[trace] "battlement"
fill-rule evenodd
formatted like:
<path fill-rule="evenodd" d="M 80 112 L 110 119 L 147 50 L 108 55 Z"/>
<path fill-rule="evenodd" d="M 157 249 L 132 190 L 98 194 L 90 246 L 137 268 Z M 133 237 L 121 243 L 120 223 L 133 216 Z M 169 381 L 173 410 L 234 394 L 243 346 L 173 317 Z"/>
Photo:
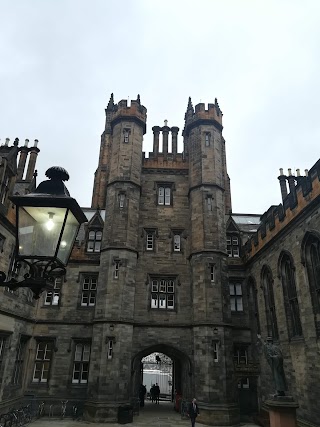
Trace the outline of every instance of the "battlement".
<path fill-rule="evenodd" d="M 308 208 L 314 201 L 320 197 L 320 158 L 308 172 L 306 176 L 302 176 L 298 173 L 296 177 L 292 175 L 290 169 L 288 178 L 282 174 L 279 176 L 280 184 L 282 179 L 288 179 L 290 188 L 290 192 L 285 197 L 282 204 L 276 206 L 272 206 L 261 216 L 261 225 L 257 231 L 247 242 L 244 247 L 244 254 L 247 261 L 254 256 L 268 244 L 274 238 Z"/>
<path fill-rule="evenodd" d="M 188 136 L 191 129 L 199 125 L 199 122 L 203 122 L 207 124 L 212 124 L 220 130 L 223 128 L 222 123 L 222 117 L 223 115 L 216 98 L 214 104 L 209 102 L 207 110 L 205 107 L 205 103 L 199 103 L 193 109 L 191 98 L 189 98 L 187 110 L 185 116 L 185 127 L 183 131 L 183 136 Z"/>
<path fill-rule="evenodd" d="M 3 151 L 7 149 L 5 148 L 12 148 L 12 146 L 18 147 L 20 142 L 19 138 L 15 138 L 13 143 L 11 146 L 10 143 L 11 142 L 10 138 L 5 138 L 5 140 L 3 142 L 0 138 L 0 150 Z M 25 139 L 25 141 L 24 145 L 20 147 L 20 152 L 23 148 L 27 149 L 30 141 L 28 140 L 30 139 Z M 36 138 L 34 141 L 34 145 L 31 147 L 29 148 L 37 148 L 38 142 L 39 142 Z"/>
<path fill-rule="evenodd" d="M 140 96 L 138 95 L 136 100 L 131 100 L 129 107 L 127 100 L 120 100 L 117 105 L 114 102 L 113 95 L 112 93 L 106 110 L 106 129 L 109 124 L 111 128 L 121 120 L 136 121 L 143 126 L 144 132 L 145 134 L 146 130 L 147 110 L 141 103 L 140 100 Z"/>
<path fill-rule="evenodd" d="M 162 153 L 157 153 L 157 155 L 150 151 L 148 159 L 145 157 L 145 153 L 143 153 L 142 166 L 144 170 L 149 169 L 150 171 L 155 170 L 161 169 L 162 174 L 164 170 L 170 170 L 174 173 L 181 174 L 187 174 L 189 169 L 189 165 L 186 161 L 184 156 L 181 152 L 174 155 L 171 153 L 166 154 Z"/>

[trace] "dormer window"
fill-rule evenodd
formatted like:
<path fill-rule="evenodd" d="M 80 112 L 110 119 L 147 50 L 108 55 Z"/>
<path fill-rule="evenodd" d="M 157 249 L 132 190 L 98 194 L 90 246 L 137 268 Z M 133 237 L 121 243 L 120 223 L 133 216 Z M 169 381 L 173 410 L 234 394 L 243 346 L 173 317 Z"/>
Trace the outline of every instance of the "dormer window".
<path fill-rule="evenodd" d="M 100 252 L 101 248 L 102 232 L 101 230 L 96 230 L 98 231 L 92 230 L 90 230 L 88 235 L 88 239 L 87 252 L 93 252 L 97 253 Z"/>
<path fill-rule="evenodd" d="M 239 257 L 240 255 L 239 241 L 239 237 L 237 235 L 233 235 L 229 234 L 231 235 L 227 235 L 227 252 L 229 257 Z"/>

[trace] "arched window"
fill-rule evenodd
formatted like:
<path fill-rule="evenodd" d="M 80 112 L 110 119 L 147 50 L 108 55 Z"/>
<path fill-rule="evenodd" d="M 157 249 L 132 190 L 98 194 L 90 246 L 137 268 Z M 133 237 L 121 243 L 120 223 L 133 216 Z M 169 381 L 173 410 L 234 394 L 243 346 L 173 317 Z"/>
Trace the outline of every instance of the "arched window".
<path fill-rule="evenodd" d="M 320 237 L 315 233 L 307 233 L 304 238 L 302 246 L 303 251 L 302 254 L 302 261 L 305 265 L 307 272 L 312 302 L 314 314 L 315 316 L 317 335 L 320 336 L 320 322 L 319 318 L 320 310 Z"/>
<path fill-rule="evenodd" d="M 272 337 L 274 340 L 278 340 L 279 336 L 277 323 L 275 302 L 273 286 L 273 279 L 271 271 L 269 267 L 264 266 L 261 274 L 264 293 L 266 312 L 267 325 L 267 329 L 268 335 Z"/>
<path fill-rule="evenodd" d="M 295 277 L 295 268 L 291 256 L 287 253 L 283 252 L 280 256 L 279 261 L 279 271 L 282 283 L 286 316 L 287 320 L 288 330 L 290 338 L 297 336 L 302 336 L 302 330 L 300 316 L 299 306 L 296 288 Z"/>
<path fill-rule="evenodd" d="M 260 326 L 260 321 L 259 317 L 258 304 L 257 291 L 256 284 L 254 279 L 251 275 L 248 279 L 247 284 L 248 299 L 250 314 L 250 322 L 254 328 L 256 333 L 260 334 L 261 333 Z"/>

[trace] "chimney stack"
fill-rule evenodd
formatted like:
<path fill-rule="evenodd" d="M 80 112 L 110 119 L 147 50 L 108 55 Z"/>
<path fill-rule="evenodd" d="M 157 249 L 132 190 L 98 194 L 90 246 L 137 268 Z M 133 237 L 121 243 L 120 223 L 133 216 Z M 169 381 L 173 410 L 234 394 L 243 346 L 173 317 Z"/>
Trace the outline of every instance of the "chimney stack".
<path fill-rule="evenodd" d="M 282 201 L 286 198 L 288 193 L 287 190 L 287 186 L 286 181 L 287 177 L 283 174 L 283 168 L 280 168 L 280 176 L 278 178 L 280 183 L 280 187 L 281 191 Z"/>

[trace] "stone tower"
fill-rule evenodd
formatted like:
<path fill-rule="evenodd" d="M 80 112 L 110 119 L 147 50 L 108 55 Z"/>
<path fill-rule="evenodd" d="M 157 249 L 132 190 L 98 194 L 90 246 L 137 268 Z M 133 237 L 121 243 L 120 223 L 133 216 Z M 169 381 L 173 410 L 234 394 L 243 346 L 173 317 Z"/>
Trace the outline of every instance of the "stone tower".
<path fill-rule="evenodd" d="M 142 379 L 141 359 L 156 350 L 167 354 L 174 362 L 174 388 L 181 391 L 186 398 L 196 395 L 201 403 L 203 421 L 229 424 L 237 421 L 236 409 L 227 390 L 233 390 L 228 384 L 232 379 L 233 360 L 223 356 L 232 353 L 232 337 L 227 325 L 231 321 L 228 296 L 225 234 L 226 230 L 225 218 L 231 207 L 229 182 L 227 174 L 224 140 L 222 136 L 222 114 L 217 101 L 206 109 L 204 104 L 197 105 L 194 110 L 190 99 L 185 117 L 184 140 L 184 153 L 178 153 L 178 126 L 169 127 L 167 120 L 162 126 L 154 126 L 153 152 L 147 157 L 142 152 L 143 135 L 146 131 L 146 109 L 141 105 L 139 96 L 128 106 L 126 100 L 115 104 L 112 95 L 106 110 L 106 125 L 102 136 L 99 163 L 95 178 L 92 208 L 105 208 L 106 218 L 101 249 L 97 297 L 94 320 L 88 391 L 85 413 L 86 419 L 97 421 L 116 419 L 118 406 L 127 402 L 136 394 Z M 160 150 L 160 133 L 162 138 L 162 150 Z"/>
<path fill-rule="evenodd" d="M 89 399 L 87 403 L 87 418 L 97 421 L 116 417 L 118 402 L 127 402 L 131 395 L 129 387 L 131 376 L 131 354 L 134 314 L 135 282 L 135 273 L 137 268 L 139 213 L 141 186 L 142 152 L 143 135 L 146 131 L 146 108 L 140 104 L 139 94 L 137 100 L 132 101 L 129 107 L 125 99 L 114 105 L 112 96 L 106 110 L 106 127 L 102 137 L 99 166 L 96 173 L 93 197 L 93 207 L 103 206 L 106 210 L 107 221 L 105 223 L 101 248 L 99 278 L 93 330 L 92 355 L 92 367 L 89 380 Z"/>
<path fill-rule="evenodd" d="M 231 318 L 229 306 L 226 241 L 226 215 L 231 209 L 229 182 L 226 167 L 225 144 L 222 135 L 222 113 L 216 100 L 205 109 L 205 104 L 199 103 L 194 110 L 190 98 L 185 118 L 184 145 L 189 165 L 190 244 L 191 291 L 193 296 L 192 306 L 193 320 L 193 342 L 195 389 L 196 396 L 202 403 L 202 419 L 207 423 L 217 422 L 217 406 L 221 417 L 221 424 L 236 419 L 236 408 L 232 401 L 232 378 L 233 364 L 232 359 L 222 355 L 231 355 L 233 342 L 230 328 Z"/>

